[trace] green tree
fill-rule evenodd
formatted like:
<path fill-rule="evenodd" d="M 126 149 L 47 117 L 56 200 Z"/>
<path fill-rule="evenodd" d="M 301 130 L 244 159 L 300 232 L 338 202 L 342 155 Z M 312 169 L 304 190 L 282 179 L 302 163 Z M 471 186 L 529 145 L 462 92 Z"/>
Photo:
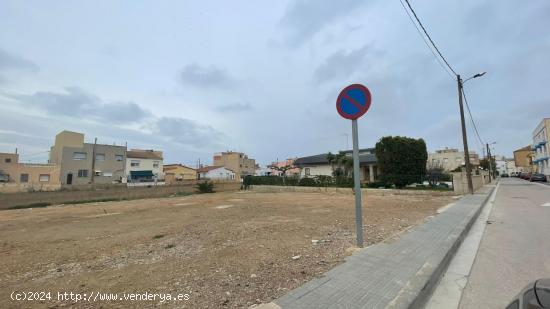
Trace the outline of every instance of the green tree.
<path fill-rule="evenodd" d="M 426 145 L 423 139 L 419 139 L 397 136 L 389 136 L 381 138 L 377 143 L 375 150 L 379 169 L 382 172 L 380 177 L 381 181 L 393 184 L 399 189 L 409 184 L 422 182 L 426 174 L 427 152 Z"/>

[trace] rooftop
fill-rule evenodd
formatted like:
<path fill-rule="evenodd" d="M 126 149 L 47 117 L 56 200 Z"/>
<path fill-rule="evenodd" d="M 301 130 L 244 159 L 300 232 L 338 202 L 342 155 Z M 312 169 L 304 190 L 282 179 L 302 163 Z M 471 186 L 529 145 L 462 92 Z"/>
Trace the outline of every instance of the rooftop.
<path fill-rule="evenodd" d="M 155 151 L 151 150 L 139 150 L 133 149 L 128 151 L 127 151 L 126 155 L 128 159 L 129 158 L 150 159 L 163 160 L 162 153 L 162 152 Z"/>

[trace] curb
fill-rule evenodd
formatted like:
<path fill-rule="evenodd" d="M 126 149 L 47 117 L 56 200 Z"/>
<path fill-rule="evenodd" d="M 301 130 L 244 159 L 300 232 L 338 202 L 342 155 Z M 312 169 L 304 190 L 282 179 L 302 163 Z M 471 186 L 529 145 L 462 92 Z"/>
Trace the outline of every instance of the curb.
<path fill-rule="evenodd" d="M 423 224 L 417 225 L 406 233 L 389 242 L 380 242 L 358 251 L 345 259 L 345 262 L 328 271 L 322 276 L 314 279 L 291 291 L 261 308 L 313 309 L 330 308 L 398 308 L 422 308 L 426 304 L 462 243 L 494 192 L 494 186 L 486 185 L 472 195 L 466 195 L 456 201 L 454 205 L 437 215 L 429 218 Z"/>
<path fill-rule="evenodd" d="M 424 308 L 438 284 L 441 278 L 446 271 L 452 259 L 475 222 L 486 205 L 496 187 L 492 187 L 487 194 L 480 206 L 471 217 L 467 220 L 466 224 L 453 244 L 447 251 L 443 258 L 438 261 L 438 257 L 434 257 L 426 262 L 422 268 L 418 272 L 407 285 L 408 287 L 401 292 L 386 308 Z"/>

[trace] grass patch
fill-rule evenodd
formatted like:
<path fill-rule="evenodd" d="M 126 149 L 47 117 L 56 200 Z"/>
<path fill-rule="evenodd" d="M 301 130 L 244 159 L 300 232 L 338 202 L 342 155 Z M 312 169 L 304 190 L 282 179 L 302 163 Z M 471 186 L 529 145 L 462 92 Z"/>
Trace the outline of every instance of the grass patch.
<path fill-rule="evenodd" d="M 36 202 L 38 203 L 34 203 L 25 205 L 19 205 L 8 208 L 11 209 L 18 209 L 35 208 L 39 208 L 46 207 L 52 205 L 51 203 L 45 202 Z"/>
<path fill-rule="evenodd" d="M 191 192 L 190 192 L 181 191 L 177 192 L 174 194 L 172 195 L 177 196 L 188 196 L 194 194 Z"/>
<path fill-rule="evenodd" d="M 162 234 L 158 234 L 158 235 L 153 236 L 153 239 L 159 239 L 164 237 L 166 235 Z"/>
<path fill-rule="evenodd" d="M 176 246 L 174 244 L 171 244 L 167 245 L 163 248 L 166 249 L 174 248 Z"/>

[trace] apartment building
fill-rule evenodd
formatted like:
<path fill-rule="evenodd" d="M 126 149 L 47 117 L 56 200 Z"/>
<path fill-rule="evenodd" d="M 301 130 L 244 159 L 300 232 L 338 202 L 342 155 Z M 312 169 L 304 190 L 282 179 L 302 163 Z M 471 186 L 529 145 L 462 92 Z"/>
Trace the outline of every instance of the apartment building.
<path fill-rule="evenodd" d="M 235 172 L 237 179 L 241 178 L 248 175 L 255 175 L 256 164 L 254 159 L 249 158 L 246 154 L 240 152 L 236 152 L 228 151 L 214 154 L 213 161 L 213 166 L 222 166 L 230 170 Z"/>
<path fill-rule="evenodd" d="M 442 167 L 446 172 L 455 170 L 460 167 L 465 166 L 465 156 L 463 151 L 458 151 L 458 149 L 450 148 L 444 148 L 446 149 L 437 150 L 433 153 L 429 153 L 427 163 L 428 167 Z M 480 161 L 479 156 L 477 153 L 469 151 L 470 163 L 473 169 L 480 165 Z"/>
<path fill-rule="evenodd" d="M 526 146 L 516 150 L 513 152 L 514 156 L 515 166 L 521 171 L 528 172 L 532 172 L 532 164 L 533 156 L 532 147 L 530 146 Z"/>
<path fill-rule="evenodd" d="M 0 192 L 14 192 L 28 190 L 42 190 L 46 191 L 59 189 L 61 185 L 59 177 L 60 169 L 59 165 L 49 164 L 27 163 L 19 163 L 19 154 L 15 153 L 0 153 Z"/>
<path fill-rule="evenodd" d="M 62 131 L 55 136 L 55 144 L 51 147 L 49 163 L 59 165 L 60 169 L 59 178 L 60 183 L 65 186 L 98 183 L 106 184 L 110 183 L 123 182 L 125 177 L 126 146 L 109 145 L 97 143 L 97 138 L 94 143 L 84 143 L 84 134 L 70 131 Z"/>
<path fill-rule="evenodd" d="M 163 155 L 162 151 L 148 150 L 136 149 L 132 149 L 127 151 L 126 171 L 130 182 L 152 182 L 162 180 L 164 180 L 164 176 Z"/>
<path fill-rule="evenodd" d="M 550 139 L 550 118 L 544 118 L 535 129 L 532 136 L 533 142 L 531 150 L 533 151 L 533 157 L 532 162 L 535 166 L 535 171 L 545 175 L 550 182 L 550 154 L 548 142 Z"/>

